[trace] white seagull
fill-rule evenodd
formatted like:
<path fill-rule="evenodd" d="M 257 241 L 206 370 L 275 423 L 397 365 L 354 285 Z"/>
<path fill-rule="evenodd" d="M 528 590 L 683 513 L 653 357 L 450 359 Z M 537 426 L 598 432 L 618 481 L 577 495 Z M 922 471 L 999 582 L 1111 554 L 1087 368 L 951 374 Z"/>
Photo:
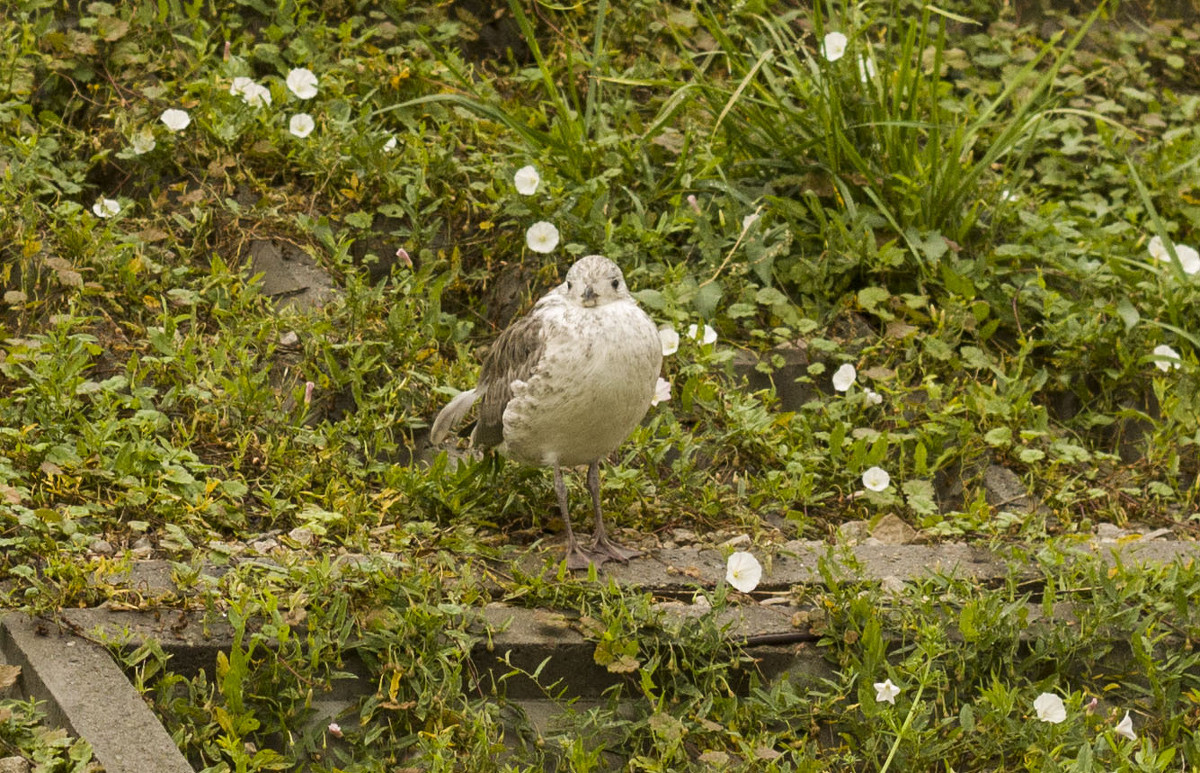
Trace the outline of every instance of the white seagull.
<path fill-rule="evenodd" d="M 565 281 L 542 297 L 528 314 L 511 324 L 499 337 L 484 360 L 476 388 L 459 393 L 438 415 L 431 430 L 431 442 L 438 445 L 478 399 L 482 403 L 471 439 L 475 446 L 496 448 L 505 456 L 525 464 L 553 467 L 555 492 L 567 534 L 567 567 L 577 570 L 612 559 L 623 562 L 641 553 L 613 542 L 605 531 L 600 502 L 599 462 L 624 441 L 645 415 L 654 396 L 662 359 L 662 346 L 656 326 L 628 292 L 621 269 L 606 257 L 594 255 L 581 258 L 568 270 Z M 579 545 L 571 529 L 568 499 L 561 468 L 588 465 L 587 482 L 592 497 L 595 521 L 594 538 L 586 550 Z"/>

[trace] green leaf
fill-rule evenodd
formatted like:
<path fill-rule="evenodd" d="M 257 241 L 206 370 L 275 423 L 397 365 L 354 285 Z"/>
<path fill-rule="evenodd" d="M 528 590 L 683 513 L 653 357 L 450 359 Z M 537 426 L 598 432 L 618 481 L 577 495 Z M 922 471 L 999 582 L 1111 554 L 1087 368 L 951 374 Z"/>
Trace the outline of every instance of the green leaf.
<path fill-rule="evenodd" d="M 866 311 L 891 320 L 892 316 L 886 309 L 880 310 L 880 305 L 885 303 L 891 298 L 890 294 L 885 288 L 872 286 L 861 289 L 857 295 L 857 300 L 860 307 Z"/>
<path fill-rule="evenodd" d="M 1140 320 L 1140 314 L 1129 298 L 1125 297 L 1120 299 L 1117 303 L 1116 308 L 1117 313 L 1124 323 L 1126 332 L 1130 331 L 1137 325 Z"/>
<path fill-rule="evenodd" d="M 717 306 L 723 294 L 723 290 L 719 282 L 714 281 L 700 287 L 693 301 L 694 306 L 703 318 L 710 319 L 714 316 Z"/>
<path fill-rule="evenodd" d="M 1012 430 L 1008 427 L 999 427 L 989 430 L 984 436 L 984 440 L 990 445 L 996 447 L 1005 447 L 1011 444 L 1012 440 Z"/>

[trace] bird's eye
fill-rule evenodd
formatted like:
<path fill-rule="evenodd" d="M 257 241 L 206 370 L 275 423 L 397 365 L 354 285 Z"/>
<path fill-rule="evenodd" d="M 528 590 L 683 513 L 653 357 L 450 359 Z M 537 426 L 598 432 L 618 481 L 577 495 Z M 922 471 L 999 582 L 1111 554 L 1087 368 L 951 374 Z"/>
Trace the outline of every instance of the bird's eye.
<path fill-rule="evenodd" d="M 620 282 L 618 279 L 614 279 L 611 283 L 612 288 L 615 290 L 619 289 Z"/>
<path fill-rule="evenodd" d="M 572 288 L 572 282 L 568 280 L 566 283 L 567 290 L 570 291 Z"/>

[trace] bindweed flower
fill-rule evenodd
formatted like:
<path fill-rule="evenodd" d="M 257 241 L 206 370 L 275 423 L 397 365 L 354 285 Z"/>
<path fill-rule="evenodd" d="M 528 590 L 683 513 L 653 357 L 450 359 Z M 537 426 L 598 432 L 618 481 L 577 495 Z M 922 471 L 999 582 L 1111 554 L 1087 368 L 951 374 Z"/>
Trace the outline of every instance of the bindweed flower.
<path fill-rule="evenodd" d="M 651 400 L 651 405 L 655 406 L 661 403 L 669 401 L 671 394 L 671 383 L 660 376 L 657 381 L 654 394 Z"/>
<path fill-rule="evenodd" d="M 866 400 L 869 405 L 880 405 L 883 401 L 883 397 L 878 393 L 870 389 L 866 389 L 865 394 Z"/>
<path fill-rule="evenodd" d="M 315 387 L 315 382 L 306 380 L 303 401 L 305 405 L 311 404 Z"/>
<path fill-rule="evenodd" d="M 855 367 L 849 363 L 845 363 L 835 372 L 832 378 L 832 383 L 835 389 L 840 392 L 845 392 L 855 383 L 857 374 Z"/>
<path fill-rule="evenodd" d="M 553 224 L 546 221 L 539 221 L 530 226 L 526 233 L 526 244 L 532 251 L 540 253 L 548 253 L 554 250 L 559 241 L 559 232 Z"/>
<path fill-rule="evenodd" d="M 902 689 L 897 686 L 889 678 L 882 682 L 872 684 L 876 692 L 876 702 L 887 702 L 894 705 L 895 699 L 900 693 Z"/>
<path fill-rule="evenodd" d="M 869 56 L 860 55 L 858 58 L 858 66 L 861 82 L 866 83 L 877 76 L 877 71 L 874 59 Z"/>
<path fill-rule="evenodd" d="M 396 149 L 397 145 L 397 137 L 393 135 L 386 141 L 382 147 L 383 153 L 391 153 Z"/>
<path fill-rule="evenodd" d="M 178 132 L 184 130 L 189 125 L 191 120 L 189 114 L 184 110 L 172 108 L 166 110 L 161 114 L 160 119 L 165 126 L 172 132 Z"/>
<path fill-rule="evenodd" d="M 848 41 L 845 35 L 840 32 L 831 32 L 825 35 L 821 48 L 821 52 L 823 56 L 827 61 L 832 62 L 836 61 L 844 55 Z"/>
<path fill-rule="evenodd" d="M 531 165 L 526 165 L 517 171 L 514 176 L 514 184 L 519 194 L 526 196 L 533 195 L 536 191 L 540 183 L 540 176 L 536 169 Z"/>
<path fill-rule="evenodd" d="M 1034 707 L 1038 720 L 1052 724 L 1057 724 L 1065 721 L 1066 717 L 1065 705 L 1060 697 L 1051 693 L 1042 693 L 1034 700 Z"/>
<path fill-rule="evenodd" d="M 120 203 L 116 200 L 102 197 L 93 204 L 92 210 L 96 216 L 105 219 L 115 216 L 121 211 Z"/>
<path fill-rule="evenodd" d="M 334 722 L 330 722 L 327 728 L 330 734 L 337 738 L 343 738 L 343 732 L 338 723 Z"/>
<path fill-rule="evenodd" d="M 689 194 L 686 200 L 690 208 L 697 214 L 702 214 L 701 206 L 700 208 L 697 197 L 693 194 Z"/>
<path fill-rule="evenodd" d="M 1184 272 L 1190 276 L 1200 271 L 1200 252 L 1189 246 L 1181 244 L 1174 244 L 1175 253 Z M 1148 245 L 1148 249 L 1151 255 L 1156 261 L 1167 262 L 1171 260 L 1170 255 L 1161 237 L 1156 235 L 1152 237 Z"/>
<path fill-rule="evenodd" d="M 762 572 L 761 564 L 751 553 L 744 551 L 736 551 L 730 555 L 727 561 L 726 581 L 737 590 L 744 593 L 749 593 L 755 589 L 761 580 Z"/>
<path fill-rule="evenodd" d="M 658 331 L 662 347 L 662 352 L 663 356 L 668 356 L 677 352 L 679 347 L 680 337 L 673 327 L 667 326 L 659 329 Z"/>
<path fill-rule="evenodd" d="M 315 128 L 315 123 L 311 115 L 304 113 L 293 115 L 289 122 L 289 130 L 292 135 L 302 139 L 308 137 Z"/>
<path fill-rule="evenodd" d="M 887 489 L 890 484 L 890 475 L 884 470 L 877 466 L 872 466 L 863 473 L 862 480 L 864 486 L 869 490 L 875 492 L 881 492 Z"/>
<path fill-rule="evenodd" d="M 688 337 L 694 340 L 698 340 L 704 345 L 710 345 L 717 341 L 718 336 L 715 330 L 710 326 L 705 323 L 702 332 L 697 324 L 691 324 L 687 331 Z"/>
<path fill-rule="evenodd" d="M 411 257 L 405 248 L 401 247 L 397 249 L 395 254 L 397 259 L 401 264 L 410 269 L 413 268 L 413 262 Z"/>
<path fill-rule="evenodd" d="M 1132 719 L 1128 711 L 1127 711 L 1122 719 L 1116 726 L 1114 730 L 1116 734 L 1126 738 L 1131 741 L 1137 741 L 1137 735 L 1133 728 L 1133 724 Z"/>
<path fill-rule="evenodd" d="M 758 221 L 760 217 L 759 213 L 755 212 L 745 216 L 742 221 L 742 231 L 743 233 L 747 232 L 754 223 Z"/>
<path fill-rule="evenodd" d="M 286 77 L 286 84 L 289 90 L 299 98 L 306 100 L 315 97 L 318 92 L 318 80 L 315 74 L 306 68 L 293 68 Z"/>
<path fill-rule="evenodd" d="M 1156 346 L 1153 350 L 1153 354 L 1160 358 L 1167 358 L 1155 360 L 1154 366 L 1164 372 L 1169 372 L 1169 370 L 1179 368 L 1181 364 L 1181 358 L 1180 354 L 1168 345 L 1163 344 Z"/>
<path fill-rule="evenodd" d="M 271 104 L 271 95 L 269 89 L 248 77 L 241 76 L 233 78 L 230 88 L 230 94 L 241 97 L 245 103 L 254 107 L 263 107 Z"/>
<path fill-rule="evenodd" d="M 136 155 L 142 155 L 151 151 L 156 147 L 156 142 L 152 130 L 147 126 L 132 137 L 131 144 L 131 150 Z"/>

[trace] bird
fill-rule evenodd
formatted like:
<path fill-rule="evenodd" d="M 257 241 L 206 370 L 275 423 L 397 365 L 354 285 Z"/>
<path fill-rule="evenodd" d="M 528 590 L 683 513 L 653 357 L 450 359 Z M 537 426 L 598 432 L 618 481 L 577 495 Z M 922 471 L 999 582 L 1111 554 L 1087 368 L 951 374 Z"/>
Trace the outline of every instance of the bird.
<path fill-rule="evenodd" d="M 506 457 L 527 465 L 553 468 L 554 489 L 567 537 L 566 566 L 577 570 L 614 560 L 624 563 L 642 553 L 612 541 L 605 528 L 600 500 L 599 463 L 628 437 L 645 416 L 654 396 L 662 361 L 662 345 L 657 326 L 630 293 L 620 267 L 602 255 L 590 255 L 578 260 L 567 270 L 564 281 L 541 297 L 526 315 L 516 320 L 499 335 L 482 362 L 476 387 L 460 392 L 438 414 L 429 433 L 433 445 L 439 445 L 476 402 L 481 403 L 470 441 L 474 447 L 494 448 Z M 586 549 L 579 544 L 571 527 L 568 497 L 561 469 L 587 465 L 587 483 L 591 496 L 595 523 L 592 541 Z"/>

